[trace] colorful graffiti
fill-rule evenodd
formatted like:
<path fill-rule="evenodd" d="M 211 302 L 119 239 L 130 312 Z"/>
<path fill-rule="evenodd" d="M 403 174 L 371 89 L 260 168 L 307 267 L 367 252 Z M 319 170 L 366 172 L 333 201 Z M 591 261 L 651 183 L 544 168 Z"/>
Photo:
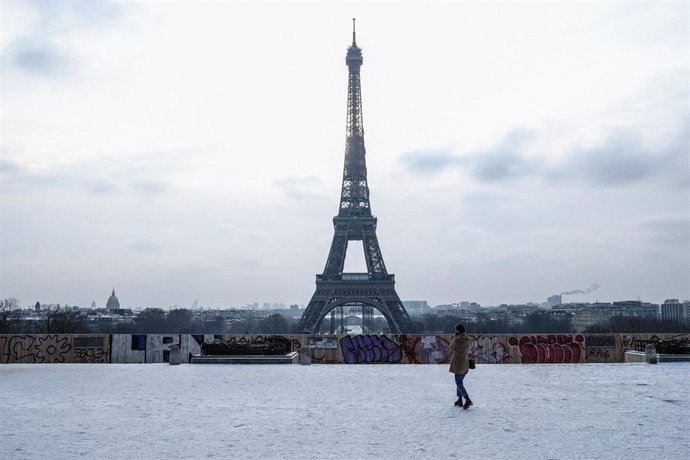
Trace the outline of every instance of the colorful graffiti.
<path fill-rule="evenodd" d="M 399 345 L 403 354 L 403 359 L 405 363 L 412 364 L 421 364 L 417 356 L 417 349 L 419 344 L 421 340 L 420 336 L 399 335 L 396 338 Z"/>
<path fill-rule="evenodd" d="M 449 362 L 449 356 L 447 356 L 447 350 L 450 339 L 446 337 L 438 335 L 399 335 L 393 337 L 397 342 L 402 351 L 403 355 L 402 363 L 411 364 L 443 364 Z"/>
<path fill-rule="evenodd" d="M 340 345 L 344 360 L 348 364 L 373 363 L 395 363 L 400 361 L 402 357 L 402 352 L 400 346 L 394 341 L 383 335 L 359 335 L 355 336 L 345 336 L 340 339 Z"/>
<path fill-rule="evenodd" d="M 201 352 L 200 344 L 207 340 L 219 339 L 241 343 L 262 343 L 266 335 L 118 334 L 26 334 L 22 335 L 0 335 L 0 363 L 160 363 L 169 361 L 170 346 L 180 347 L 184 362 L 188 362 L 190 356 Z M 603 363 L 624 362 L 625 351 L 642 347 L 648 342 L 688 336 L 673 334 L 641 334 L 632 335 L 624 334 L 482 335 L 472 336 L 469 354 L 480 364 L 525 363 Z M 300 335 L 284 335 L 291 343 L 292 351 L 299 351 L 303 346 L 311 345 L 312 363 L 334 364 L 377 363 L 428 364 L 447 364 L 449 359 L 448 350 L 452 335 L 421 334 L 336 336 Z"/>
<path fill-rule="evenodd" d="M 481 364 L 503 364 L 511 362 L 511 356 L 502 342 L 497 336 L 478 336 L 473 338 L 470 347 L 469 355 L 475 359 L 476 363 Z"/>
<path fill-rule="evenodd" d="M 584 336 L 580 335 L 575 336 L 556 334 L 558 335 L 549 335 L 523 336 L 519 339 L 516 337 L 510 337 L 509 344 L 514 347 L 518 345 L 521 356 L 521 363 L 525 364 L 546 363 L 560 364 L 565 363 L 577 363 L 581 362 L 583 354 Z"/>
<path fill-rule="evenodd" d="M 448 345 L 449 347 L 450 340 L 442 336 L 431 335 L 421 336 L 421 347 L 420 354 L 421 362 L 429 364 L 442 364 L 449 363 L 450 357 L 447 353 Z"/>

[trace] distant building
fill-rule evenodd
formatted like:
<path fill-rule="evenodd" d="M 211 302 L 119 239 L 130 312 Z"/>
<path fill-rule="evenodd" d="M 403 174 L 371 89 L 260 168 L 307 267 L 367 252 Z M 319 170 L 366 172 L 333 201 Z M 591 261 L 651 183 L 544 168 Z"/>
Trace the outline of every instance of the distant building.
<path fill-rule="evenodd" d="M 650 319 L 657 319 L 659 307 L 657 304 L 629 300 L 631 301 L 616 301 L 611 304 L 607 303 L 599 303 L 579 305 L 575 304 L 568 304 L 562 307 L 576 307 L 571 310 L 573 314 L 572 324 L 575 331 L 580 332 L 591 326 L 609 321 L 612 318 L 618 316 L 629 316 Z"/>
<path fill-rule="evenodd" d="M 496 308 L 500 311 L 504 311 L 514 316 L 524 316 L 528 314 L 533 313 L 539 310 L 539 306 L 533 303 L 529 303 L 525 304 L 502 304 Z"/>
<path fill-rule="evenodd" d="M 435 311 L 439 313 L 457 313 L 460 311 L 460 307 L 458 303 L 455 303 L 451 304 L 444 304 L 436 305 L 435 307 Z"/>
<path fill-rule="evenodd" d="M 421 315 L 426 314 L 431 312 L 431 309 L 427 301 L 423 300 L 404 300 L 403 304 L 405 308 L 410 315 Z"/>
<path fill-rule="evenodd" d="M 608 321 L 611 317 L 616 316 L 616 312 L 612 307 L 610 303 L 596 303 L 594 304 L 589 304 L 579 305 L 571 311 L 573 312 L 572 325 L 574 331 L 581 332 L 591 326 Z"/>
<path fill-rule="evenodd" d="M 113 313 L 118 310 L 120 309 L 120 304 L 119 300 L 116 296 L 114 286 L 111 295 L 107 301 L 106 308 L 109 312 Z"/>
<path fill-rule="evenodd" d="M 115 290 L 113 287 L 112 293 L 107 302 L 106 307 L 108 314 L 113 315 L 128 316 L 132 316 L 132 309 L 126 309 L 120 308 L 120 304 L 119 300 L 115 294 Z"/>
<path fill-rule="evenodd" d="M 479 303 L 466 301 L 461 301 L 459 304 L 461 309 L 468 310 L 477 310 L 481 307 Z"/>
<path fill-rule="evenodd" d="M 664 303 L 661 305 L 660 312 L 660 316 L 661 320 L 666 321 L 677 323 L 681 323 L 685 321 L 685 316 L 684 305 L 677 299 L 666 299 Z"/>
<path fill-rule="evenodd" d="M 622 315 L 631 316 L 636 316 L 641 318 L 654 319 L 658 319 L 659 315 L 659 305 L 645 302 L 628 300 L 629 301 L 616 301 L 612 304 L 614 308 L 619 308 Z"/>
<path fill-rule="evenodd" d="M 562 303 L 562 297 L 560 294 L 556 294 L 547 298 L 547 307 L 552 307 L 563 304 Z"/>

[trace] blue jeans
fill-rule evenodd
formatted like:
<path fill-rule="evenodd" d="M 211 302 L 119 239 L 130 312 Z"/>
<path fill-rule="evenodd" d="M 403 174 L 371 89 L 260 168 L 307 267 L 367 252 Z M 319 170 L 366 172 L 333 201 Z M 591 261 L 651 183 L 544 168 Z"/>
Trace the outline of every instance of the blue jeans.
<path fill-rule="evenodd" d="M 459 397 L 463 396 L 467 398 L 468 394 L 463 384 L 464 377 L 468 374 L 457 374 L 456 372 L 455 377 L 455 381 L 457 389 L 456 393 L 457 393 L 458 398 Z"/>

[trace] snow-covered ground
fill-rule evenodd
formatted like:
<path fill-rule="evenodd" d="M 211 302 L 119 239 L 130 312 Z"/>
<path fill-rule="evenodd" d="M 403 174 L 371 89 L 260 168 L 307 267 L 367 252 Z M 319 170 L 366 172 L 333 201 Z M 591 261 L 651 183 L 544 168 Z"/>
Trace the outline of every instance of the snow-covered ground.
<path fill-rule="evenodd" d="M 445 365 L 179 365 L 79 365 L 0 365 L 0 458 L 341 458 L 560 458 L 645 458 L 688 459 L 690 448 L 690 363 L 667 363 L 661 364 L 483 365 L 470 372 L 465 383 L 475 404 L 469 411 L 454 407 L 455 394 L 453 378 Z"/>

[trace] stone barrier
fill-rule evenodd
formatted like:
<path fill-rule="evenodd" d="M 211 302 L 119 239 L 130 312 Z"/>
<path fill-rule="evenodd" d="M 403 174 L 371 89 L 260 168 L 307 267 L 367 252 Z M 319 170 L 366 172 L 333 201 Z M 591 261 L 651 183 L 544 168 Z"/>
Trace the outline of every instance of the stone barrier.
<path fill-rule="evenodd" d="M 179 365 L 181 362 L 181 354 L 179 346 L 175 345 L 170 348 L 169 360 L 169 364 L 172 365 Z"/>
<path fill-rule="evenodd" d="M 299 363 L 302 365 L 310 365 L 311 363 L 311 348 L 307 346 L 306 347 L 302 347 L 299 352 Z"/>
<path fill-rule="evenodd" d="M 653 344 L 649 344 L 645 346 L 645 361 L 650 364 L 657 364 L 658 360 L 657 358 L 657 354 L 655 346 Z"/>

